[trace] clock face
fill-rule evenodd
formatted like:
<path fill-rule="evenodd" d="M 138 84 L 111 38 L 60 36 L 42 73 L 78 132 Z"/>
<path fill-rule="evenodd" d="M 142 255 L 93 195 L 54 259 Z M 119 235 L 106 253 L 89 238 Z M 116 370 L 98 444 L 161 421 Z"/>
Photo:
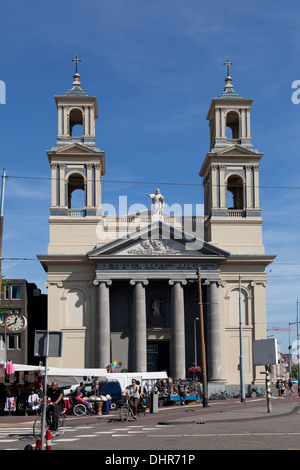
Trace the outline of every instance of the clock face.
<path fill-rule="evenodd" d="M 6 328 L 14 332 L 18 332 L 24 329 L 25 329 L 27 323 L 26 318 L 22 315 L 18 313 L 12 313 L 7 316 L 5 322 Z"/>

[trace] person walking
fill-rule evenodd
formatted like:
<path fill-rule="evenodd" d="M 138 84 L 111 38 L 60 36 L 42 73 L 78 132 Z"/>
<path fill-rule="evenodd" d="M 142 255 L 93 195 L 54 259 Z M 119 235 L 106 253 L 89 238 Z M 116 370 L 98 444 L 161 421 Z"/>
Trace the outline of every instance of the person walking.
<path fill-rule="evenodd" d="M 185 405 L 186 396 L 187 390 L 183 380 L 180 380 L 178 385 L 177 388 L 181 406 Z"/>

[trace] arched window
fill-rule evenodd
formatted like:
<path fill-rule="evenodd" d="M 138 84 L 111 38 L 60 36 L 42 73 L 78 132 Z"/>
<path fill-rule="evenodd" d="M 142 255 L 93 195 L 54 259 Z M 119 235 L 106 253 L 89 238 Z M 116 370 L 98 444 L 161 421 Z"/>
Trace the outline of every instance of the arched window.
<path fill-rule="evenodd" d="M 83 117 L 82 113 L 80 109 L 75 108 L 71 110 L 69 117 L 69 135 L 72 136 L 82 136 L 83 134 Z"/>
<path fill-rule="evenodd" d="M 84 208 L 85 204 L 85 192 L 84 177 L 79 173 L 74 173 L 69 176 L 68 182 L 68 208 L 71 209 L 80 209 Z"/>
<path fill-rule="evenodd" d="M 226 118 L 226 124 L 227 138 L 232 139 L 238 139 L 239 137 L 239 116 L 237 112 L 231 111 L 227 113 Z"/>
<path fill-rule="evenodd" d="M 243 180 L 241 176 L 237 175 L 232 175 L 228 178 L 227 183 L 227 205 L 228 209 L 244 209 L 244 199 L 243 184 Z"/>

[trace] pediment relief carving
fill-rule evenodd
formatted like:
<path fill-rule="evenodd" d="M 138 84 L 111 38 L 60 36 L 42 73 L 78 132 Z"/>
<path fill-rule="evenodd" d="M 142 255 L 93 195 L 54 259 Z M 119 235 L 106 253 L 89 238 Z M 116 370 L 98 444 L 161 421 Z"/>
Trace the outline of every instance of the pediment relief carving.
<path fill-rule="evenodd" d="M 137 255 L 141 254 L 154 255 L 159 254 L 176 255 L 181 254 L 181 250 L 178 250 L 171 247 L 166 244 L 161 240 L 153 240 L 149 239 L 151 240 L 146 240 L 142 241 L 135 247 L 127 250 L 128 255 L 129 254 L 137 254 Z"/>

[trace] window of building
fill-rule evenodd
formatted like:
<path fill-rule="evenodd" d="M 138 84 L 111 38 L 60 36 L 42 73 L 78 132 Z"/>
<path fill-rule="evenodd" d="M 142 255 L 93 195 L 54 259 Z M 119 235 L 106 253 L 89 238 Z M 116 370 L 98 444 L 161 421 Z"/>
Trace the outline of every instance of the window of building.
<path fill-rule="evenodd" d="M 244 207 L 244 199 L 243 186 L 243 182 L 242 178 L 238 175 L 232 175 L 228 178 L 227 183 L 227 207 L 230 209 L 243 209 Z"/>
<path fill-rule="evenodd" d="M 20 299 L 22 298 L 21 293 L 22 295 L 21 286 L 19 285 L 12 285 L 11 288 L 11 299 Z"/>
<path fill-rule="evenodd" d="M 2 287 L 2 291 L 1 296 L 2 300 L 7 300 L 9 299 L 10 287 L 9 285 L 3 285 Z"/>
<path fill-rule="evenodd" d="M 69 177 L 68 184 L 68 209 L 80 209 L 84 208 L 85 204 L 85 196 L 84 187 L 85 189 L 84 179 L 82 175 L 78 173 L 74 173 Z"/>
<path fill-rule="evenodd" d="M 71 110 L 69 118 L 69 135 L 74 137 L 75 136 L 82 136 L 83 134 L 83 117 L 82 113 L 80 109 L 75 108 Z"/>
<path fill-rule="evenodd" d="M 0 338 L 0 346 L 1 350 L 5 350 L 6 349 L 5 344 L 5 339 L 6 339 L 7 343 L 7 350 L 21 350 L 21 348 L 22 338 L 20 334 L 7 334 L 5 338 L 5 336 L 3 333 Z"/>
<path fill-rule="evenodd" d="M 237 112 L 231 111 L 226 115 L 226 131 L 227 138 L 232 139 L 238 139 L 239 137 L 239 116 Z"/>

